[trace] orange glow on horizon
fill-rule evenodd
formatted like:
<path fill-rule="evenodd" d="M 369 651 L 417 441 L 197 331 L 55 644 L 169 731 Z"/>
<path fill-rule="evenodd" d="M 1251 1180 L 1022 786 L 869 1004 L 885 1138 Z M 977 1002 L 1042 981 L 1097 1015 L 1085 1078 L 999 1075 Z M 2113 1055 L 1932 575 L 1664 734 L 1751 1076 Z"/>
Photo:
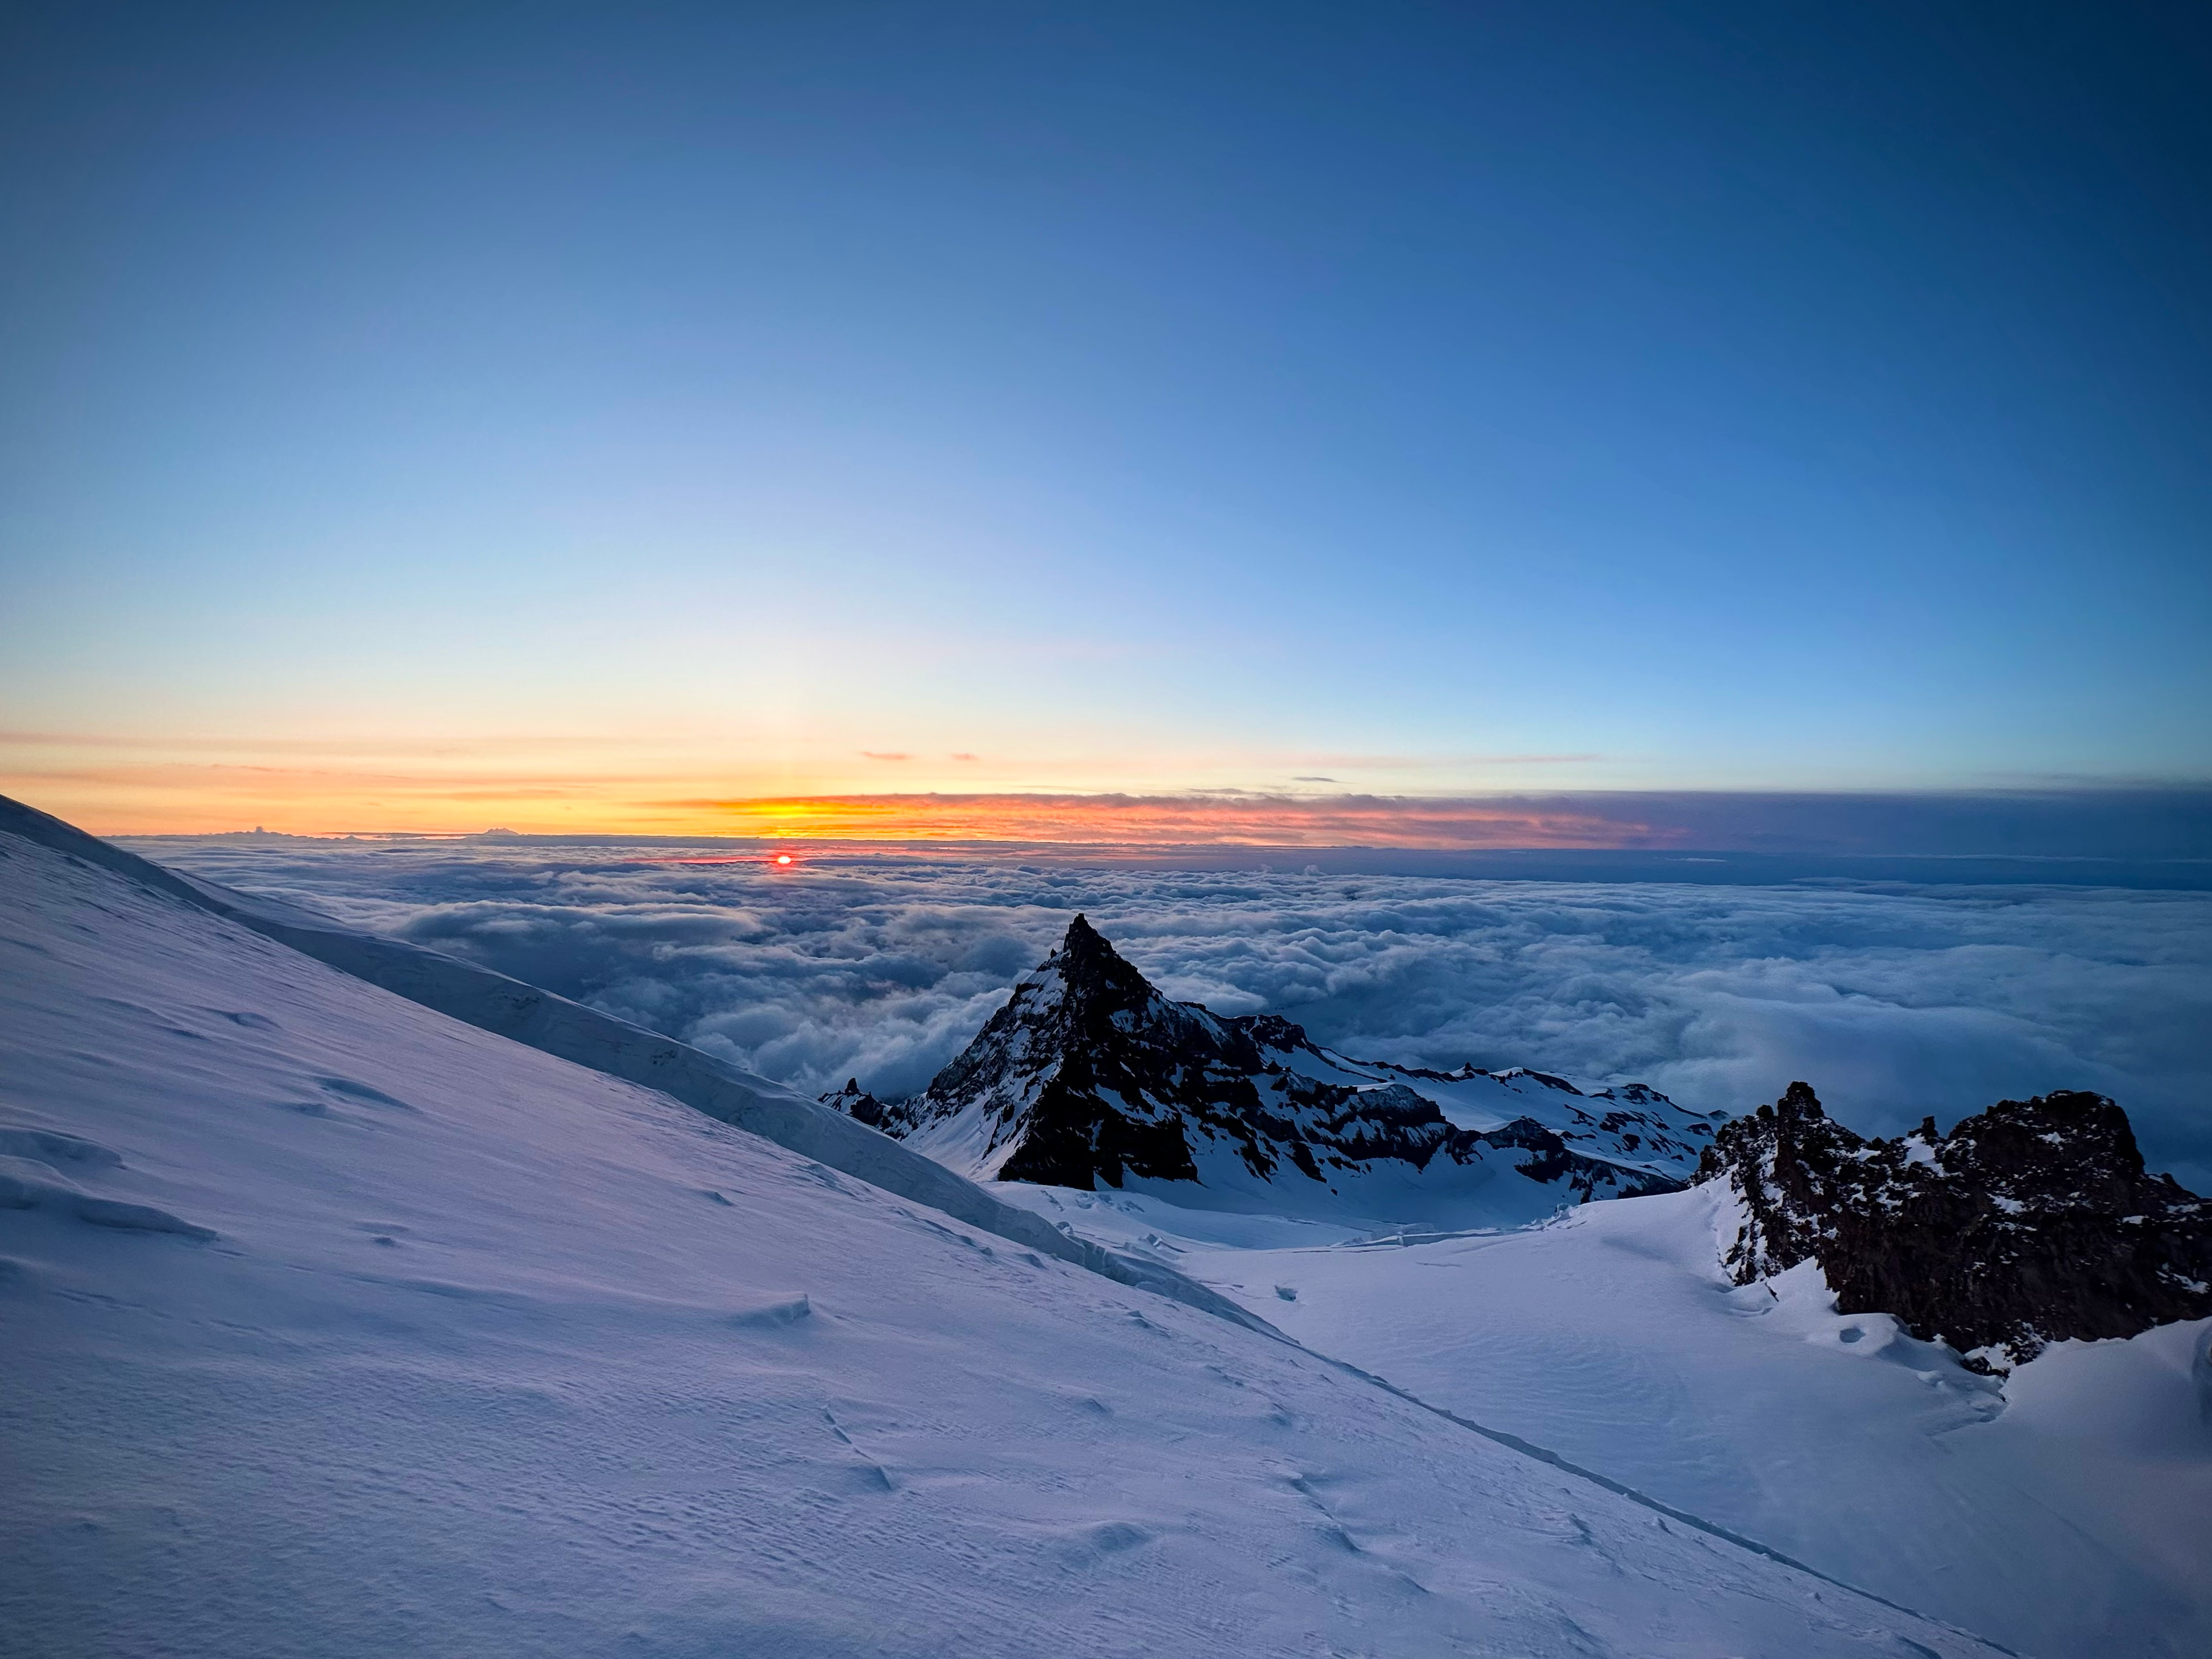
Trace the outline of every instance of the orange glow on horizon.
<path fill-rule="evenodd" d="M 1672 845 L 1679 835 L 1596 811 L 1595 804 L 1510 799 L 1433 799 L 1382 796 L 1003 794 L 790 797 L 637 803 L 623 811 L 578 814 L 551 824 L 512 811 L 499 811 L 499 829 L 520 834 L 708 837 L 787 842 L 1130 848 L 1225 847 L 1297 848 L 1363 848 L 1442 850 L 1614 848 Z M 296 835 L 469 836 L 486 833 L 483 823 L 380 823 L 294 828 L 268 811 L 243 825 Z M 666 863 L 759 861 L 777 871 L 795 870 L 805 861 L 788 851 L 669 855 Z M 74 820 L 95 833 L 133 835 L 236 833 L 236 819 L 222 826 L 153 827 Z"/>
<path fill-rule="evenodd" d="M 1370 796 L 1012 794 L 837 796 L 669 802 L 665 805 L 710 811 L 720 833 L 770 839 L 905 842 L 999 842 L 1121 846 L 1383 847 L 1439 849 L 1615 848 L 1667 840 L 1644 825 L 1539 802 Z"/>
<path fill-rule="evenodd" d="M 265 829 L 284 834 L 467 836 L 496 829 L 527 835 L 741 838 L 747 840 L 1127 846 L 1373 847 L 1458 850 L 1671 846 L 1676 837 L 1649 829 L 1634 805 L 1556 794 L 1492 794 L 1415 781 L 1425 763 L 1412 756 L 1139 754 L 1096 761 L 1009 759 L 991 787 L 945 787 L 933 776 L 896 793 L 856 787 L 833 759 L 702 763 L 696 748 L 644 737 L 635 744 L 487 738 L 445 745 L 293 738 L 181 739 L 0 731 L 0 790 L 100 835 L 207 835 Z M 1396 774 L 1358 793 L 1330 778 L 1283 775 L 1325 759 L 1331 770 Z M 1239 781 L 1258 772 L 1257 787 L 1210 787 L 1200 780 Z M 1504 755 L 1498 764 L 1573 758 Z"/>
<path fill-rule="evenodd" d="M 1124 847 L 1366 848 L 1448 850 L 1653 848 L 1676 844 L 1680 833 L 1652 829 L 1626 800 L 1613 805 L 1596 797 L 1275 793 L 1267 791 L 709 793 L 711 781 L 683 775 L 368 770 L 364 769 L 191 764 L 170 760 L 137 765 L 55 765 L 0 771 L 0 791 L 100 835 L 208 835 L 256 829 L 307 836 L 369 835 L 468 836 L 497 829 L 530 835 L 694 836 L 775 842 L 836 842 Z M 801 860 L 770 852 L 771 867 L 787 870 Z"/>

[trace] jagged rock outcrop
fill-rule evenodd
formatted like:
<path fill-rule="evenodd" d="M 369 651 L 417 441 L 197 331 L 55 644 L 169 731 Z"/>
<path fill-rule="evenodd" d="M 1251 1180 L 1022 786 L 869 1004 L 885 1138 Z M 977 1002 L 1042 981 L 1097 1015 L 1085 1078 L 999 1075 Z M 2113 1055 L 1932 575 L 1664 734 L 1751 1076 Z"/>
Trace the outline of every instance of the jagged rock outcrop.
<path fill-rule="evenodd" d="M 820 1103 L 872 1127 L 884 1128 L 889 1121 L 889 1109 L 872 1094 L 861 1089 L 856 1079 L 849 1079 L 842 1089 L 824 1093 L 818 1097 Z"/>
<path fill-rule="evenodd" d="M 1299 1025 L 1275 1015 L 1228 1017 L 1167 999 L 1079 915 L 1060 944 L 920 1097 L 885 1107 L 854 1085 L 823 1100 L 868 1120 L 968 1174 L 1090 1189 L 1139 1178 L 1216 1185 L 1236 1181 L 1332 1188 L 1339 1182 L 1388 1169 L 1406 1178 L 1457 1170 L 1470 1179 L 1501 1171 L 1556 1189 L 1558 1202 L 1671 1189 L 1682 1185 L 1711 1125 L 1640 1085 L 1588 1094 L 1565 1079 L 1530 1072 L 1431 1071 L 1353 1061 L 1315 1045 Z M 1439 1108 L 1437 1096 L 1498 1120 L 1489 1127 L 1463 1127 Z"/>
<path fill-rule="evenodd" d="M 1810 1087 L 1798 1081 L 1775 1103 L 1723 1127 L 1699 1164 L 1699 1181 L 1726 1181 L 1741 1206 L 1741 1223 L 1723 1261 L 1735 1283 L 1746 1285 L 1809 1259 L 1819 1261 L 1842 1312 L 1890 1312 L 1923 1338 L 1946 1340 L 1983 1371 L 2010 1370 L 2057 1339 L 2127 1337 L 2166 1322 L 2212 1316 L 2212 1207 L 2164 1175 L 2148 1175 L 2124 1111 L 2106 1097 L 2071 1091 L 1996 1104 L 1940 1135 L 1931 1117 L 1910 1136 L 1865 1140 L 1826 1115 Z"/>

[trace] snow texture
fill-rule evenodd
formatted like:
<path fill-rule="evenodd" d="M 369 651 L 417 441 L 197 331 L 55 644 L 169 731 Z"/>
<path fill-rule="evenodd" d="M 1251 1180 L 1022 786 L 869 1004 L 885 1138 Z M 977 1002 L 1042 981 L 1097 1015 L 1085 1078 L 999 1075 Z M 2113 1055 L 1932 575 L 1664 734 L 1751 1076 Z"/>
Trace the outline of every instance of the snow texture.
<path fill-rule="evenodd" d="M 1682 1193 L 1586 1205 L 1542 1227 L 1445 1235 L 1413 1229 L 1378 1237 L 1346 1226 L 1178 1209 L 1158 1196 L 1008 1188 L 1017 1199 L 1103 1242 L 1149 1251 L 1240 1298 L 1298 1339 L 1477 1421 L 1524 1437 L 1654 1498 L 1763 1540 L 1797 1560 L 2045 1659 L 2197 1659 L 2212 1643 L 2212 1320 L 2167 1325 L 2127 1340 L 2056 1343 L 2002 1382 L 1969 1371 L 1949 1348 L 1916 1340 L 1886 1314 L 1840 1315 L 1815 1262 L 1738 1288 L 1720 1260 L 1742 1219 L 1724 1182 Z"/>
<path fill-rule="evenodd" d="M 1275 1336 L 1013 1243 L 644 1088 L 487 1032 L 352 977 L 125 869 L 0 833 L 0 1036 L 6 1050 L 0 1109 L 31 1204 L 0 1210 L 0 1422 L 10 1457 L 0 1502 L 0 1652 L 24 1655 L 1972 1655 L 1993 1650 L 1461 1425 Z M 191 1233 L 100 1225 L 84 1197 L 178 1218 Z"/>

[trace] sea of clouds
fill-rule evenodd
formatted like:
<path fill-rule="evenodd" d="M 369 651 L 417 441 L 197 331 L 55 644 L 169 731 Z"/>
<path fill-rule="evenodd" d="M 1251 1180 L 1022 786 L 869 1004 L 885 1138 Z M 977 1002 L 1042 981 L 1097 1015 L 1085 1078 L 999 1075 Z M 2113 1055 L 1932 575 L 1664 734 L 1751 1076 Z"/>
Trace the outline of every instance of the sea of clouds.
<path fill-rule="evenodd" d="M 1354 1055 L 1445 1066 L 1524 1064 L 1600 1081 L 1643 1079 L 1693 1108 L 1745 1111 L 1802 1077 L 1853 1127 L 1892 1134 L 1932 1112 L 1944 1125 L 1996 1099 L 2071 1087 L 2106 1092 L 2129 1109 L 2152 1164 L 2212 1192 L 2212 894 L 2054 886 L 1944 886 L 1804 882 L 1765 887 L 1549 882 L 1139 867 L 1043 858 L 868 853 L 805 854 L 787 871 L 755 858 L 690 863 L 675 848 L 484 842 L 316 842 L 272 839 L 140 842 L 157 860 L 461 956 L 680 1038 L 813 1093 L 854 1078 L 886 1098 L 916 1091 L 962 1048 L 1080 910 L 1166 992 L 1231 1014 L 1272 1009 L 1301 1022 L 1317 1040 Z"/>

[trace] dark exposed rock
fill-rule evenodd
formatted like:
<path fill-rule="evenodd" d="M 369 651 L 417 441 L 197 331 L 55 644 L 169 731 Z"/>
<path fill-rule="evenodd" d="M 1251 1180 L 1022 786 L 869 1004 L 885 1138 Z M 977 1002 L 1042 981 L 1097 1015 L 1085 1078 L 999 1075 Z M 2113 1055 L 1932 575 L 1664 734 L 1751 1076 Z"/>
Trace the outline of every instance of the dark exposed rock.
<path fill-rule="evenodd" d="M 1723 1127 L 1700 1162 L 1698 1180 L 1726 1180 L 1741 1204 L 1741 1224 L 1724 1261 L 1736 1283 L 1747 1284 L 1811 1258 L 1819 1261 L 1843 1313 L 1888 1311 L 1924 1339 L 1941 1338 L 1964 1352 L 1976 1370 L 2008 1370 L 2057 1339 L 2128 1337 L 2159 1323 L 2212 1316 L 2212 1208 L 2165 1175 L 2148 1175 L 2124 1111 L 2103 1096 L 2065 1091 L 2022 1102 L 2003 1101 L 1939 1135 L 1932 1119 L 1897 1140 L 1864 1139 L 1826 1116 L 1810 1087 L 1798 1081 L 1775 1103 Z"/>
<path fill-rule="evenodd" d="M 860 1122 L 881 1129 L 886 1126 L 888 1109 L 871 1093 L 861 1089 L 856 1079 L 849 1079 L 842 1089 L 823 1094 L 818 1097 L 821 1103 L 840 1111 Z"/>
<path fill-rule="evenodd" d="M 1346 1060 L 1315 1046 L 1300 1026 L 1275 1014 L 1221 1018 L 1199 1005 L 1170 1001 L 1079 915 L 1055 951 L 919 1097 L 885 1109 L 885 1132 L 908 1135 L 971 1173 L 1075 1188 L 1119 1187 L 1130 1177 L 1200 1182 L 1201 1163 L 1225 1152 L 1254 1178 L 1325 1183 L 1394 1161 L 1415 1171 L 1502 1158 L 1506 1166 L 1581 1199 L 1670 1189 L 1682 1184 L 1641 1158 L 1634 1168 L 1570 1145 L 1565 1133 L 1527 1116 L 1481 1133 L 1454 1126 L 1432 1101 L 1401 1079 L 1446 1082 L 1517 1078 L 1524 1073 L 1423 1073 Z M 1569 1133 L 1607 1146 L 1664 1146 L 1684 1173 L 1696 1148 L 1663 1097 L 1646 1090 L 1592 1099 L 1562 1079 L 1543 1079 L 1598 1110 L 1575 1112 Z"/>

